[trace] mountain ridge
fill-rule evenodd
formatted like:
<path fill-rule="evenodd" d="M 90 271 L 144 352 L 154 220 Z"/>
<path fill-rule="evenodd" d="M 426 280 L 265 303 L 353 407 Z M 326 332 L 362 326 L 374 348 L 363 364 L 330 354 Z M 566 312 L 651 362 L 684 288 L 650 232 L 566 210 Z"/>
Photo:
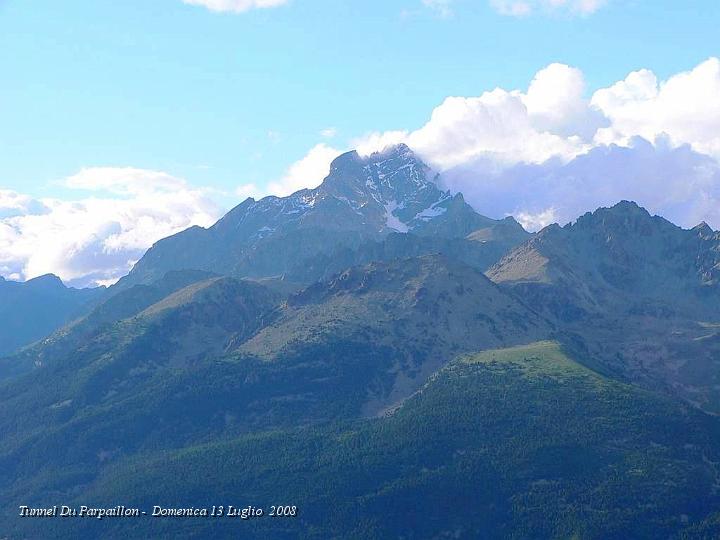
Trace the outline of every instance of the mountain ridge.
<path fill-rule="evenodd" d="M 44 337 L 63 325 L 82 315 L 105 295 L 105 288 L 81 289 L 66 287 L 59 277 L 51 273 L 22 282 L 18 282 L 4 279 L 0 280 L 0 357 L 9 354 L 18 349 Z"/>
<path fill-rule="evenodd" d="M 193 227 L 155 244 L 115 288 L 124 288 L 132 284 L 152 281 L 168 270 L 191 269 L 204 270 L 241 277 L 262 278 L 285 275 L 292 279 L 298 267 L 340 248 L 356 249 L 364 243 L 381 240 L 391 233 L 406 233 L 447 238 L 463 238 L 475 230 L 490 227 L 520 227 L 514 222 L 492 220 L 476 213 L 464 200 L 461 194 L 452 195 L 438 187 L 436 175 L 405 145 L 398 145 L 363 158 L 355 151 L 344 153 L 332 162 L 329 174 L 318 188 L 301 190 L 286 197 L 269 196 L 259 200 L 249 198 L 231 210 L 209 229 Z M 320 276 L 304 279 L 307 284 Z"/>
<path fill-rule="evenodd" d="M 706 226 L 683 229 L 629 201 L 623 201 L 610 208 L 601 208 L 564 226 L 549 226 L 527 242 L 513 249 L 487 271 L 488 277 L 512 293 L 525 299 L 561 327 L 569 340 L 577 344 L 606 371 L 645 387 L 675 395 L 713 414 L 720 413 L 719 344 L 714 329 L 720 322 L 720 235 Z"/>
<path fill-rule="evenodd" d="M 711 294 L 718 281 L 720 274 L 720 234 L 706 226 L 683 229 L 658 216 L 651 216 L 647 210 L 630 201 L 622 201 L 612 207 L 589 212 L 562 227 L 556 224 L 544 228 L 533 239 L 513 249 L 488 270 L 488 275 L 496 282 L 509 283 L 551 283 L 559 281 L 581 288 L 579 281 L 599 281 L 609 291 L 622 291 L 623 294 L 643 295 L 660 299 L 670 305 L 678 303 L 675 294 L 685 293 L 692 294 L 704 287 L 704 294 Z M 597 298 L 589 299 L 588 304 L 597 303 Z M 692 307 L 699 308 L 697 301 Z M 698 300 L 695 294 L 691 300 Z"/>

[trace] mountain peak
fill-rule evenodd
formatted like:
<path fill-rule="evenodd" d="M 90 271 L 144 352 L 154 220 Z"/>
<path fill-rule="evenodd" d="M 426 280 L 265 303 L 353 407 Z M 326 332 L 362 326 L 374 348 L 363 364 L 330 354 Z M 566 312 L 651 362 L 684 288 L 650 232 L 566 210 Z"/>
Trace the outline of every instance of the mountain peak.
<path fill-rule="evenodd" d="M 709 238 L 715 235 L 715 231 L 704 221 L 703 221 L 691 229 L 699 236 L 703 238 Z"/>
<path fill-rule="evenodd" d="M 609 209 L 611 210 L 632 212 L 637 212 L 638 210 L 646 213 L 648 212 L 634 201 L 628 200 L 621 200 Z"/>
<path fill-rule="evenodd" d="M 563 229 L 571 229 L 601 232 L 609 234 L 634 232 L 638 232 L 643 236 L 651 235 L 655 231 L 665 230 L 671 228 L 676 230 L 676 226 L 658 216 L 653 216 L 644 208 L 631 201 L 624 200 L 609 208 L 605 207 L 587 213 L 577 219 L 575 223 L 567 224 Z"/>
<path fill-rule="evenodd" d="M 49 273 L 44 275 L 33 278 L 27 281 L 27 285 L 36 287 L 49 288 L 57 288 L 66 289 L 65 285 L 59 277 L 53 274 Z"/>
<path fill-rule="evenodd" d="M 334 170 L 339 169 L 346 166 L 350 164 L 357 163 L 361 161 L 360 155 L 358 154 L 357 150 L 352 150 L 341 154 L 332 160 L 330 168 L 331 174 Z"/>
<path fill-rule="evenodd" d="M 631 216 L 645 218 L 651 217 L 650 213 L 644 208 L 638 205 L 636 202 L 628 200 L 623 200 L 610 207 L 601 207 L 594 211 L 586 213 L 585 216 L 591 215 L 596 218 L 602 218 L 608 216 L 626 217 Z"/>
<path fill-rule="evenodd" d="M 332 177 L 335 172 L 349 167 L 378 166 L 385 164 L 389 166 L 416 165 L 422 168 L 428 168 L 409 147 L 403 143 L 387 146 L 382 150 L 373 152 L 366 155 L 362 155 L 356 150 L 352 150 L 344 153 L 334 159 L 331 164 L 329 177 Z"/>
<path fill-rule="evenodd" d="M 372 152 L 368 157 L 371 159 L 377 158 L 378 159 L 383 159 L 398 158 L 398 157 L 410 159 L 417 159 L 416 154 L 404 143 L 399 143 L 394 145 L 390 145 L 381 150 Z"/>
<path fill-rule="evenodd" d="M 406 144 L 387 146 L 384 150 L 363 156 L 356 151 L 345 153 L 333 161 L 329 175 L 315 192 L 320 199 L 333 199 L 344 203 L 367 224 L 371 224 L 376 231 L 392 230 L 405 232 L 417 225 L 444 213 L 452 197 L 438 188 L 435 182 L 436 175 Z"/>
<path fill-rule="evenodd" d="M 643 219 L 648 219 L 653 217 L 648 211 L 648 210 L 633 201 L 627 200 L 623 200 L 608 208 L 599 208 L 596 212 L 602 214 L 606 213 L 618 216 L 622 216 L 633 217 Z"/>

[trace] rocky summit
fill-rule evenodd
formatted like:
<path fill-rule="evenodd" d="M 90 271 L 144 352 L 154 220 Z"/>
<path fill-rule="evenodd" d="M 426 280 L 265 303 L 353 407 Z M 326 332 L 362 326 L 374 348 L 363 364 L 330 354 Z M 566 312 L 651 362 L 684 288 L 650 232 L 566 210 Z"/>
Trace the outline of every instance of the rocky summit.
<path fill-rule="evenodd" d="M 236 207 L 209 229 L 194 227 L 156 243 L 120 283 L 120 287 L 154 281 L 170 270 L 181 268 L 203 270 L 242 277 L 264 278 L 281 277 L 292 280 L 319 256 L 329 254 L 341 247 L 355 249 L 369 241 L 380 241 L 393 232 L 447 238 L 462 238 L 475 230 L 497 226 L 521 229 L 518 224 L 492 220 L 476 213 L 464 200 L 461 194 L 452 195 L 438 186 L 438 176 L 404 144 L 364 157 L 353 151 L 340 156 L 332 162 L 329 174 L 318 188 L 299 191 L 287 197 L 269 196 L 257 201 L 249 198 Z"/>

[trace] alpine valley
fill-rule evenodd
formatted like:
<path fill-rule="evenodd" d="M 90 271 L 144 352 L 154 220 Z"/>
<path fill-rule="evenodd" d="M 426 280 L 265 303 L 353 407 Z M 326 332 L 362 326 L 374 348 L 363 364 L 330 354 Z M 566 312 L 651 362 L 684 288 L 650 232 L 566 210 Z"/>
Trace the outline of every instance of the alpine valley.
<path fill-rule="evenodd" d="M 47 538 L 48 521 L 20 517 L 18 507 L 138 508 L 148 516 L 53 519 L 52 538 L 475 539 L 479 538 L 720 539 L 720 234 L 705 224 L 685 230 L 627 201 L 586 214 L 564 227 L 552 225 L 532 235 L 510 216 L 497 221 L 478 214 L 461 196 L 442 189 L 442 181 L 404 144 L 367 156 L 352 152 L 337 157 L 322 185 L 282 198 L 247 199 L 208 229 L 193 227 L 156 243 L 123 279 L 107 289 L 71 290 L 51 275 L 21 284 L 0 280 L 0 429 L 0 539 Z M 153 508 L 211 508 L 263 508 L 264 516 L 152 517 Z M 272 507 L 295 507 L 291 515 L 269 516 Z"/>

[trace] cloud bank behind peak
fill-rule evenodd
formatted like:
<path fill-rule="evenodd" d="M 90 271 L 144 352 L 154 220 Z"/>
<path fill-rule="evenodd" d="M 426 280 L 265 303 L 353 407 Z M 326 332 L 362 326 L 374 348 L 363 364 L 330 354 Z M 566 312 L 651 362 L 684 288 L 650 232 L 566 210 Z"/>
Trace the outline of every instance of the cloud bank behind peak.
<path fill-rule="evenodd" d="M 581 70 L 557 62 L 538 71 L 525 90 L 496 88 L 471 97 L 450 96 L 433 110 L 425 124 L 415 131 L 401 130 L 371 133 L 352 143 L 365 155 L 401 141 L 407 144 L 443 175 L 445 184 L 455 191 L 462 191 L 478 211 L 495 218 L 513 214 L 533 230 L 558 220 L 561 224 L 598 207 L 629 198 L 687 228 L 703 220 L 720 229 L 720 60 L 712 57 L 688 71 L 678 73 L 661 82 L 651 70 L 641 69 L 589 96 Z"/>
<path fill-rule="evenodd" d="M 192 187 L 183 180 L 161 172 L 131 168 L 100 167 L 84 169 L 63 182 L 69 189 L 86 191 L 71 201 L 51 198 L 38 199 L 11 191 L 0 190 L 0 274 L 15 280 L 26 280 L 48 273 L 54 273 L 71 285 L 88 286 L 112 283 L 130 270 L 132 266 L 155 241 L 194 225 L 209 226 L 221 215 L 222 211 L 205 190 Z"/>

